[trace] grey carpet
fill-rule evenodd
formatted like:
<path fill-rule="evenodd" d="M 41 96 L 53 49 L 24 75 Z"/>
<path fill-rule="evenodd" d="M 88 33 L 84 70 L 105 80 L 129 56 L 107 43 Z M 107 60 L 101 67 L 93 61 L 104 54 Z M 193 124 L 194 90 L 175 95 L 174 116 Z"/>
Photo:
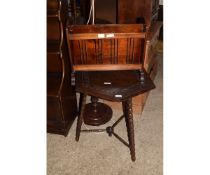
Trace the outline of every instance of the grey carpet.
<path fill-rule="evenodd" d="M 158 73 L 155 79 L 156 89 L 150 92 L 143 112 L 141 116 L 134 116 L 135 136 L 136 160 L 135 162 L 131 162 L 129 149 L 120 142 L 114 137 L 110 137 L 105 133 L 95 134 L 97 133 L 81 133 L 79 142 L 75 141 L 76 120 L 74 123 L 67 137 L 51 134 L 47 134 L 47 174 L 50 175 L 163 175 L 163 99 L 163 73 L 162 69 L 163 65 L 162 58 L 162 54 L 159 54 L 158 61 L 159 59 Z M 116 127 L 116 132 L 125 139 L 127 140 L 126 126 L 124 120 Z M 123 113 L 120 111 L 116 111 L 115 109 L 113 118 L 106 126 L 111 124 Z"/>

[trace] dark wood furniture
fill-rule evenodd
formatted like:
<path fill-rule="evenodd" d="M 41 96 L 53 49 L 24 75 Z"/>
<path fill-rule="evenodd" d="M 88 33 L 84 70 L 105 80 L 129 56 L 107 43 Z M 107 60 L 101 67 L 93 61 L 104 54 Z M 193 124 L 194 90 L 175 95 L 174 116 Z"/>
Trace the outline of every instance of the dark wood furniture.
<path fill-rule="evenodd" d="M 61 134 L 67 136 L 69 130 L 73 122 L 77 115 L 77 111 L 76 94 L 71 86 L 69 74 L 70 74 L 70 70 L 66 40 L 64 27 L 63 27 L 66 21 L 68 13 L 68 7 L 67 0 L 48 0 L 47 3 L 47 132 L 52 133 Z"/>
<path fill-rule="evenodd" d="M 138 23 L 145 24 L 148 33 L 151 36 L 147 38 L 147 42 L 149 46 L 148 48 L 149 52 L 148 51 L 147 58 L 145 55 L 144 67 L 145 69 L 152 79 L 154 79 L 156 75 L 157 71 L 157 53 L 156 49 L 158 38 L 159 32 L 162 25 L 158 20 L 159 0 L 117 0 L 96 0 L 95 3 L 96 22 L 98 18 L 103 18 L 99 20 L 110 21 L 119 24 L 129 24 Z M 147 99 L 148 93 L 145 93 L 135 97 L 135 102 L 139 102 L 138 103 L 139 108 L 138 113 L 142 112 Z M 83 0 L 80 4 L 88 4 L 91 1 L 87 0 Z M 111 105 L 115 105 L 117 104 L 105 101 L 106 104 Z M 91 5 L 87 5 L 86 8 L 88 9 Z M 83 12 L 86 19 L 88 18 Z M 114 13 L 116 15 L 109 15 Z"/>
<path fill-rule="evenodd" d="M 118 0 L 118 23 L 145 23 L 148 29 L 152 24 L 152 20 L 153 21 L 157 20 L 158 16 L 159 2 L 159 0 L 131 0 L 133 1 L 125 0 Z"/>
<path fill-rule="evenodd" d="M 95 13 L 96 18 L 99 18 L 110 21 L 113 23 L 122 24 L 130 24 L 139 23 L 146 24 L 147 28 L 149 28 L 152 24 L 152 22 L 157 20 L 158 18 L 159 2 L 159 0 L 95 0 Z M 87 6 L 85 7 L 87 8 L 81 8 L 81 12 L 83 16 L 87 19 L 89 15 L 90 1 L 91 0 L 82 0 L 81 3 L 81 7 Z"/>
<path fill-rule="evenodd" d="M 117 3 L 117 23 L 122 24 L 120 23 L 125 24 L 125 23 L 129 24 L 136 23 L 141 23 L 146 25 L 148 36 L 147 38 L 148 50 L 145 56 L 144 65 L 145 70 L 148 72 L 152 79 L 154 79 L 156 75 L 157 71 L 157 63 L 156 54 L 157 56 L 156 46 L 158 41 L 161 25 L 162 27 L 162 22 L 156 21 L 158 20 L 159 4 L 159 0 L 131 0 L 133 1 L 125 0 L 118 0 Z M 143 102 L 141 103 L 145 103 L 145 101 Z"/>
<path fill-rule="evenodd" d="M 157 53 L 156 48 L 158 41 L 159 36 L 161 27 L 162 26 L 162 22 L 157 21 L 158 19 L 159 5 L 159 0 L 131 0 L 133 1 L 125 0 L 118 0 L 117 5 L 118 6 L 117 11 L 117 22 L 120 23 L 141 23 L 146 25 L 147 33 L 148 33 L 147 42 L 148 47 L 146 48 L 148 49 L 146 54 L 145 55 L 144 65 L 143 65 L 148 74 L 150 75 L 151 79 L 154 79 L 157 73 L 157 68 L 158 64 L 157 59 Z M 148 96 L 149 92 L 143 94 L 136 97 L 135 96 L 135 101 L 138 101 L 139 106 L 141 106 L 141 110 L 140 111 L 142 112 Z"/>
<path fill-rule="evenodd" d="M 148 49 L 148 44 L 146 44 L 146 39 L 145 26 L 141 24 L 128 24 L 130 25 L 122 24 L 108 24 L 104 25 L 94 25 L 90 26 L 84 25 L 67 25 L 66 31 L 68 46 L 72 70 L 72 82 L 76 87 L 76 91 L 82 94 L 81 108 L 77 123 L 76 136 L 76 141 L 78 141 L 80 136 L 80 131 L 89 132 L 99 132 L 106 131 L 110 136 L 114 135 L 118 139 L 124 144 L 129 147 L 132 161 L 135 161 L 135 145 L 132 106 L 132 98 L 140 94 L 147 92 L 155 87 L 152 81 L 144 69 L 143 66 L 144 57 Z M 86 96 L 88 95 L 103 99 L 122 103 L 123 114 L 113 125 L 108 127 L 105 129 L 85 130 L 81 130 L 82 123 L 85 121 L 85 113 L 89 112 L 87 109 L 89 104 L 86 104 Z M 114 128 L 124 117 L 125 119 L 127 130 L 129 143 L 123 140 L 119 135 L 114 132 Z M 97 105 L 93 106 L 92 112 L 97 112 Z"/>
<path fill-rule="evenodd" d="M 68 57 L 66 49 L 65 35 L 62 41 L 62 32 L 68 13 L 68 5 L 67 0 L 48 0 L 47 3 L 47 128 L 48 132 L 53 133 L 57 133 L 67 135 L 68 131 L 72 124 L 77 114 L 76 107 L 76 98 L 75 91 L 68 85 L 70 84 L 69 79 L 69 60 L 66 58 Z M 155 22 L 155 15 L 151 15 L 154 16 L 147 19 L 152 19 L 149 31 L 151 36 L 147 38 L 149 44 L 148 48 L 153 48 L 149 49 L 148 56 L 146 57 L 143 65 L 145 69 L 153 80 L 155 76 L 157 71 L 157 61 L 155 55 L 155 44 L 152 43 L 157 43 L 157 38 L 153 39 L 152 35 L 153 36 L 157 36 L 159 32 L 159 26 L 162 24 Z M 124 23 L 120 17 L 119 13 L 125 14 L 123 18 L 125 20 L 129 23 L 128 18 L 130 18 L 126 11 L 129 11 L 132 7 L 128 8 L 120 9 L 125 0 L 116 0 L 117 4 L 116 5 L 116 17 L 117 17 L 116 21 Z M 89 14 L 89 0 L 81 0 L 81 14 L 84 18 L 86 22 Z M 140 95 L 139 102 L 139 106 L 144 106 L 146 98 L 141 96 L 147 96 L 149 94 L 147 93 L 142 94 L 144 95 Z M 72 6 L 70 9 L 73 17 L 77 15 L 76 8 Z M 132 20 L 138 18 L 137 11 L 133 15 Z M 157 4 L 157 0 L 155 3 L 150 0 L 147 0 L 152 2 L 149 4 Z M 139 2 L 145 3 L 141 0 L 133 0 Z M 148 5 L 144 8 L 150 7 Z M 151 50 L 154 51 L 150 54 Z M 81 21 L 80 19 L 76 21 Z M 99 124 L 103 122 L 100 121 Z"/>

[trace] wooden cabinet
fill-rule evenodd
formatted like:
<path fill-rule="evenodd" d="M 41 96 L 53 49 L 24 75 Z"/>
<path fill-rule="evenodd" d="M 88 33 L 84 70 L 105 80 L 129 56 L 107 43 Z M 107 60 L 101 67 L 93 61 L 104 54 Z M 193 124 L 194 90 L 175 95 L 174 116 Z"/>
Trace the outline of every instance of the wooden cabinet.
<path fill-rule="evenodd" d="M 96 0 L 95 3 L 95 17 L 113 23 L 125 24 L 138 23 L 145 23 L 148 29 L 151 25 L 153 21 L 157 20 L 158 16 L 159 4 L 159 0 Z M 85 18 L 85 21 L 87 21 L 89 15 L 90 1 L 91 0 L 80 0 L 81 4 L 81 7 L 84 7 L 84 4 L 86 8 L 81 8 L 81 14 L 83 14 Z"/>
<path fill-rule="evenodd" d="M 159 4 L 159 0 L 131 0 L 133 1 L 127 0 L 118 0 L 118 8 L 117 12 L 118 12 L 117 16 L 118 23 L 145 23 L 148 29 L 151 26 L 152 22 L 153 21 L 157 19 L 158 15 Z"/>
<path fill-rule="evenodd" d="M 70 68 L 67 48 L 64 28 L 68 13 L 68 5 L 67 0 L 48 0 L 47 3 L 47 132 L 53 133 L 60 134 L 67 136 L 69 130 L 73 122 L 77 115 L 77 111 L 76 94 L 74 90 L 71 86 L 69 75 L 70 75 Z"/>

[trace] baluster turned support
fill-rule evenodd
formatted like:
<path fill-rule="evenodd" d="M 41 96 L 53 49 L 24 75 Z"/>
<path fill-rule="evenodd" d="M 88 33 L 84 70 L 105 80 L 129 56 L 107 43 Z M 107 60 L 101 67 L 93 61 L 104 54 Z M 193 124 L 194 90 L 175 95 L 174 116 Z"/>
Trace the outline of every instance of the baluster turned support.
<path fill-rule="evenodd" d="M 126 127 L 127 125 L 127 131 L 129 143 L 130 152 L 132 161 L 135 161 L 136 160 L 135 155 L 135 149 L 134 132 L 133 116 L 132 105 L 132 99 L 130 98 L 127 100 L 122 102 L 123 109 L 125 117 Z"/>
<path fill-rule="evenodd" d="M 79 141 L 80 134 L 81 130 L 81 128 L 83 121 L 83 116 L 85 108 L 86 100 L 86 96 L 84 93 L 82 96 L 81 108 L 80 113 L 78 117 L 77 125 L 76 132 L 76 141 Z"/>
<path fill-rule="evenodd" d="M 75 86 L 75 74 L 74 70 L 71 74 L 71 85 L 74 86 Z"/>
<path fill-rule="evenodd" d="M 97 126 L 104 124 L 110 120 L 112 116 L 112 109 L 107 105 L 103 103 L 99 102 L 98 103 L 98 98 L 91 96 L 91 103 L 86 104 L 85 112 L 84 117 L 84 123 L 88 125 Z"/>
<path fill-rule="evenodd" d="M 145 83 L 145 74 L 143 70 L 139 70 L 140 82 L 142 85 Z"/>
<path fill-rule="evenodd" d="M 93 107 L 93 112 L 96 113 L 97 113 L 98 100 L 99 99 L 95 97 L 91 97 L 91 101 L 93 105 L 94 109 Z"/>

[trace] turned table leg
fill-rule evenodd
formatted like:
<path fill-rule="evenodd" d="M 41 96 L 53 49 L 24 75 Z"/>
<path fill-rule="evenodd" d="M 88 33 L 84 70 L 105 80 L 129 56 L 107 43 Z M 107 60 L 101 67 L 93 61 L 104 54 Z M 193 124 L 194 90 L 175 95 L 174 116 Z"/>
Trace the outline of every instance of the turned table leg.
<path fill-rule="evenodd" d="M 132 100 L 130 97 L 129 99 L 123 102 L 122 101 L 123 111 L 125 116 L 125 120 L 127 128 L 127 131 L 129 143 L 130 152 L 132 161 L 135 161 L 136 160 L 135 155 L 135 148 L 134 131 L 133 117 L 132 104 Z"/>
<path fill-rule="evenodd" d="M 80 141 L 79 140 L 81 129 L 82 124 L 83 120 L 83 116 L 85 108 L 86 102 L 86 95 L 84 94 L 82 94 L 81 108 L 78 118 L 77 122 L 76 135 L 76 141 Z"/>

